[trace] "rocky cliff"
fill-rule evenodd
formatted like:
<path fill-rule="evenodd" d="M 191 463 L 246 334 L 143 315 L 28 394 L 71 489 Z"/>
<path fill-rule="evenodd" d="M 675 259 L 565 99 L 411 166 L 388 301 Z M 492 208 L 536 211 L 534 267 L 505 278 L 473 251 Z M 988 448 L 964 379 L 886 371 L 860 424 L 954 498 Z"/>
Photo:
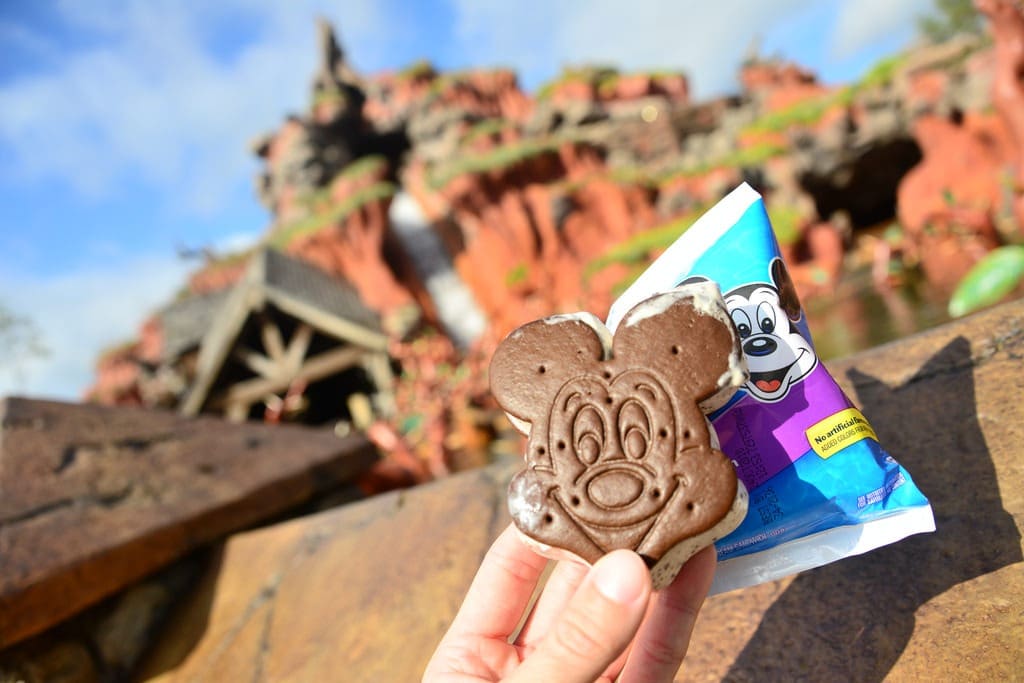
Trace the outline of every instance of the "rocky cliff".
<path fill-rule="evenodd" d="M 488 460 L 496 432 L 505 429 L 488 396 L 484 369 L 492 347 L 516 324 L 554 312 L 585 309 L 603 316 L 615 295 L 699 214 L 740 181 L 751 182 L 763 195 L 803 298 L 826 296 L 854 256 L 872 263 L 878 287 L 913 269 L 945 289 L 994 246 L 1022 237 L 1015 175 L 1022 147 L 1007 95 L 992 98 L 994 80 L 1012 57 L 1008 38 L 959 37 L 946 43 L 915 48 L 882 61 L 855 83 L 829 88 L 800 65 L 753 56 L 741 67 L 739 94 L 706 102 L 691 102 L 686 76 L 679 73 L 624 73 L 605 67 L 570 68 L 532 95 L 520 90 L 514 73 L 502 69 L 443 74 L 424 62 L 395 73 L 364 76 L 351 71 L 329 25 L 319 25 L 320 65 L 314 77 L 309 108 L 253 143 L 263 163 L 256 192 L 273 217 L 263 241 L 349 282 L 384 322 L 398 374 L 395 416 L 374 428 L 380 445 L 422 465 L 413 478 L 420 479 Z M 170 405 L 188 386 L 194 356 L 161 348 L 167 319 L 158 315 L 145 326 L 144 342 L 105 355 L 91 397 L 107 402 L 152 402 L 154 395 Z M 231 286 L 244 270 L 247 254 L 213 256 L 189 280 L 186 298 L 210 295 Z M 416 229 L 398 229 L 396 194 L 415 203 Z M 444 296 L 440 281 L 459 288 L 459 296 Z"/>

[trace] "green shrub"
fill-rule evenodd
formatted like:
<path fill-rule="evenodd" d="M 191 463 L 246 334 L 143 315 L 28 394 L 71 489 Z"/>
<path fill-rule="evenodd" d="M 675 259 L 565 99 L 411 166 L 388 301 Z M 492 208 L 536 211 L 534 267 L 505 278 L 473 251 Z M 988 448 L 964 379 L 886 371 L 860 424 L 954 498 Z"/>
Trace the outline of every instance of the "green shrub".
<path fill-rule="evenodd" d="M 419 59 L 396 73 L 396 80 L 413 80 L 419 77 L 431 75 L 436 73 L 432 63 L 426 59 Z"/>
<path fill-rule="evenodd" d="M 461 142 L 467 144 L 482 137 L 489 137 L 515 126 L 514 122 L 507 119 L 499 118 L 489 118 L 480 121 L 473 125 L 463 136 Z"/>
<path fill-rule="evenodd" d="M 527 280 L 529 273 L 527 265 L 524 263 L 520 263 L 509 271 L 506 275 L 505 280 L 506 286 L 511 288 L 523 283 Z"/>
<path fill-rule="evenodd" d="M 782 132 L 792 127 L 799 126 L 807 126 L 819 121 L 827 110 L 837 102 L 836 94 L 829 95 L 802 100 L 778 111 L 766 114 L 746 128 L 746 132 L 759 133 Z"/>
<path fill-rule="evenodd" d="M 339 180 L 353 180 L 386 167 L 388 162 L 382 155 L 370 155 L 359 158 L 342 169 L 323 187 L 317 190 L 303 194 L 296 199 L 297 203 L 317 213 L 327 209 L 332 201 L 331 197 L 333 185 Z"/>
<path fill-rule="evenodd" d="M 801 216 L 800 212 L 795 206 L 779 204 L 772 204 L 767 207 L 767 212 L 778 242 L 783 245 L 792 245 L 799 239 Z"/>
<path fill-rule="evenodd" d="M 366 204 L 393 196 L 396 191 L 394 184 L 386 182 L 379 182 L 354 193 L 343 200 L 336 203 L 325 211 L 321 212 L 300 220 L 281 226 L 268 236 L 266 243 L 270 246 L 277 249 L 284 249 L 296 239 L 316 232 L 328 225 L 342 220 Z"/>
<path fill-rule="evenodd" d="M 673 180 L 683 177 L 695 177 L 704 175 L 717 168 L 748 168 L 762 165 L 769 159 L 783 155 L 788 151 L 787 146 L 767 142 L 763 142 L 749 147 L 732 151 L 727 154 L 692 167 L 672 170 L 660 176 L 657 180 L 658 185 L 663 186 Z"/>
<path fill-rule="evenodd" d="M 562 145 L 580 140 L 578 135 L 561 134 L 539 138 L 520 140 L 513 143 L 500 146 L 486 152 L 468 152 L 448 162 L 437 165 L 428 171 L 428 183 L 433 190 L 441 189 L 457 176 L 465 174 L 480 174 L 508 167 L 527 159 L 557 150 Z"/>
<path fill-rule="evenodd" d="M 682 217 L 640 233 L 625 241 L 611 248 L 603 254 L 589 262 L 584 269 L 584 278 L 588 279 L 604 268 L 615 263 L 631 264 L 640 263 L 646 266 L 650 255 L 653 251 L 665 249 L 689 228 L 704 209 L 700 208 Z"/>
<path fill-rule="evenodd" d="M 906 62 L 907 58 L 905 54 L 899 54 L 887 57 L 881 59 L 872 66 L 862 77 L 858 82 L 855 87 L 863 88 L 886 85 L 891 83 L 896 73 Z"/>
<path fill-rule="evenodd" d="M 388 163 L 385 157 L 381 155 L 370 155 L 361 157 L 344 167 L 335 177 L 335 179 L 341 178 L 346 179 L 354 179 L 379 170 L 386 168 Z"/>
<path fill-rule="evenodd" d="M 572 81 L 582 82 L 592 84 L 599 92 L 602 87 L 607 88 L 609 83 L 613 84 L 620 74 L 616 68 L 600 65 L 585 65 L 574 67 L 566 67 L 556 78 L 541 85 L 535 93 L 535 99 L 540 100 L 549 98 L 559 85 Z"/>

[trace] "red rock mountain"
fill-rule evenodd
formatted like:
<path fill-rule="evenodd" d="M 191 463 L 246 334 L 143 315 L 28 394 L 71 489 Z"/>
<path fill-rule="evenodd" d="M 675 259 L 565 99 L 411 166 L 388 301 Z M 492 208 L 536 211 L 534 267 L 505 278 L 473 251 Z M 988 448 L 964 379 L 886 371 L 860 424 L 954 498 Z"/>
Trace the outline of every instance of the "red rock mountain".
<path fill-rule="evenodd" d="M 707 102 L 691 103 L 687 78 L 680 73 L 624 73 L 608 68 L 571 68 L 530 96 L 519 87 L 514 73 L 502 69 L 443 73 L 422 62 L 396 73 L 363 76 L 352 71 L 329 26 L 320 24 L 320 65 L 314 77 L 310 107 L 253 143 L 263 163 L 256 192 L 273 217 L 261 247 L 279 250 L 347 283 L 380 318 L 396 373 L 394 412 L 377 415 L 377 441 L 423 465 L 419 478 L 486 461 L 497 429 L 483 368 L 496 342 L 515 325 L 554 312 L 586 309 L 602 316 L 617 293 L 706 207 L 744 179 L 762 191 L 798 287 L 806 299 L 831 291 L 853 249 L 869 252 L 881 287 L 893 262 L 947 287 L 991 248 L 1021 236 L 1020 194 L 1023 133 L 1015 116 L 1021 91 L 1007 86 L 1021 36 L 1009 19 L 991 43 L 974 35 L 911 50 L 880 62 L 855 84 L 827 87 L 800 65 L 752 56 L 740 70 L 741 93 Z M 90 396 L 104 403 L 178 403 L 194 377 L 201 337 L 168 352 L 173 316 L 158 314 L 142 329 L 142 340 L 104 355 Z M 211 255 L 189 280 L 184 297 L 189 300 L 226 293 L 246 272 L 249 254 Z M 993 16 L 1011 4 L 993 0 L 982 7 Z"/>

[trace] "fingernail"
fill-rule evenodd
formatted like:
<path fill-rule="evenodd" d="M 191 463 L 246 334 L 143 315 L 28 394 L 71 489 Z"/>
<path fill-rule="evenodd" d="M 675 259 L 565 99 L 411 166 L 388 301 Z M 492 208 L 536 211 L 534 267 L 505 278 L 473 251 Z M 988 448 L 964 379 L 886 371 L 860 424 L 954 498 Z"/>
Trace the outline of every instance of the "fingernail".
<path fill-rule="evenodd" d="M 644 591 L 646 570 L 638 556 L 628 551 L 616 551 L 603 557 L 594 565 L 593 574 L 593 579 L 598 591 L 611 601 L 620 604 L 630 604 L 637 600 Z"/>

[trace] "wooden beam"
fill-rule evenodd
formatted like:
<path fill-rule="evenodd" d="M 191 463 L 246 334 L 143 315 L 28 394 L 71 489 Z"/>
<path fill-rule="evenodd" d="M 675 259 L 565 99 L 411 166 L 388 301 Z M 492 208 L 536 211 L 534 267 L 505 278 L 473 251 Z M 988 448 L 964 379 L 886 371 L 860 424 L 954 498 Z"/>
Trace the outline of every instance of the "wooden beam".
<path fill-rule="evenodd" d="M 299 372 L 312 340 L 314 330 L 308 324 L 300 324 L 286 346 L 282 346 L 275 357 L 269 357 L 251 349 L 240 347 L 233 351 L 233 357 L 261 377 L 271 380 L 290 380 Z M 276 346 L 281 340 L 279 329 L 273 324 L 264 326 L 264 331 L 271 330 L 266 338 L 278 340 L 270 343 Z"/>
<path fill-rule="evenodd" d="M 396 408 L 394 394 L 394 379 L 389 358 L 386 353 L 378 352 L 368 355 L 363 361 L 364 367 L 369 375 L 376 389 L 377 393 L 375 398 L 378 408 L 383 415 L 388 416 L 394 414 Z"/>
<path fill-rule="evenodd" d="M 179 409 L 183 415 L 197 415 L 205 405 L 221 369 L 251 312 L 256 308 L 263 306 L 264 296 L 263 288 L 250 284 L 253 280 L 253 270 L 261 266 L 259 257 L 251 266 L 244 279 L 229 296 L 228 300 L 212 325 L 203 338 L 197 362 L 196 376 Z"/>
<path fill-rule="evenodd" d="M 363 348 L 348 346 L 327 351 L 308 359 L 295 376 L 272 378 L 256 378 L 239 382 L 230 387 L 216 400 L 215 405 L 223 406 L 238 402 L 251 403 L 260 400 L 268 393 L 278 393 L 286 390 L 294 380 L 303 380 L 311 383 L 337 373 L 346 368 L 360 363 L 366 352 Z"/>
<path fill-rule="evenodd" d="M 264 316 L 261 322 L 261 338 L 265 349 L 268 356 L 274 360 L 279 361 L 283 359 L 285 355 L 285 348 L 280 329 L 269 316 Z"/>
<path fill-rule="evenodd" d="M 250 409 L 250 404 L 239 401 L 228 403 L 225 413 L 228 421 L 236 423 L 244 422 L 248 417 Z"/>
<path fill-rule="evenodd" d="M 274 378 L 281 374 L 281 364 L 266 356 L 250 349 L 239 347 L 234 350 L 231 355 L 255 373 L 269 379 Z"/>
<path fill-rule="evenodd" d="M 314 331 L 312 327 L 306 323 L 302 323 L 296 330 L 289 341 L 288 346 L 285 352 L 282 365 L 292 374 L 297 373 L 301 368 L 312 339 Z"/>
<path fill-rule="evenodd" d="M 268 288 L 266 292 L 267 300 L 283 311 L 299 319 L 309 322 L 322 332 L 343 341 L 357 344 L 370 349 L 386 351 L 388 341 L 386 335 L 324 311 L 314 306 L 274 288 Z"/>

